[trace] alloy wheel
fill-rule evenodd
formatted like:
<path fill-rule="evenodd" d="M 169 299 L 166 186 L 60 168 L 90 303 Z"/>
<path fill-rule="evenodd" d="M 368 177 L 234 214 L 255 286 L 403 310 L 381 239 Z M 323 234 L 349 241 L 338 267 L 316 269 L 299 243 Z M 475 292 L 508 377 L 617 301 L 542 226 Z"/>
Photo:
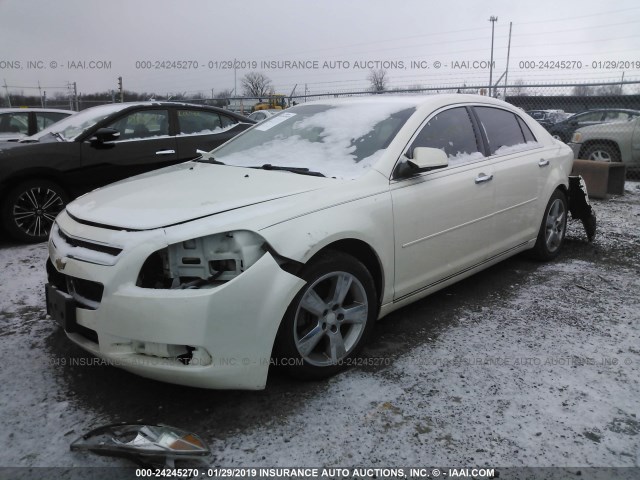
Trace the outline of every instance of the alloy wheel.
<path fill-rule="evenodd" d="M 299 302 L 294 321 L 294 336 L 295 346 L 305 362 L 315 366 L 338 365 L 357 345 L 365 330 L 368 316 L 369 308 L 365 289 L 356 276 L 346 272 L 331 272 L 319 278 L 312 284 L 307 286 Z"/>
<path fill-rule="evenodd" d="M 564 202 L 560 199 L 555 199 L 548 211 L 545 230 L 545 239 L 547 248 L 549 252 L 555 252 L 560 246 L 564 237 L 566 221 L 566 212 Z"/>
<path fill-rule="evenodd" d="M 17 227 L 26 235 L 37 238 L 47 236 L 56 217 L 64 207 L 65 203 L 60 194 L 54 190 L 47 187 L 36 186 L 27 189 L 17 196 L 12 207 L 12 213 L 13 219 Z"/>

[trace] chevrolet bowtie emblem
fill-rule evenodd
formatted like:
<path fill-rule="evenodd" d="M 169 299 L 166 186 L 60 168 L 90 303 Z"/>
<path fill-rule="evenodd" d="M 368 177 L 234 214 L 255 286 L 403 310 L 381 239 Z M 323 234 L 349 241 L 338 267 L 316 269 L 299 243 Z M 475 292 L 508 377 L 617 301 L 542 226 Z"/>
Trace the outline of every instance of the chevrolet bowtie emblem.
<path fill-rule="evenodd" d="M 66 259 L 61 258 L 57 258 L 55 261 L 55 264 L 58 270 L 64 270 L 64 269 L 66 265 Z"/>

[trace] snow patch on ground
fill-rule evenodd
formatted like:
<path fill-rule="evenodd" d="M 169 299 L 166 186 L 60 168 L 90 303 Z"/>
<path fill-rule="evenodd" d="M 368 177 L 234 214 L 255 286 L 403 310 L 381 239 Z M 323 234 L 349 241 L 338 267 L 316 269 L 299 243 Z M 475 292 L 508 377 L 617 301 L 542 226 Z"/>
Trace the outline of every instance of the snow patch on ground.
<path fill-rule="evenodd" d="M 44 296 L 46 245 L 18 246 L 0 245 L 0 353 L 3 363 L 0 372 L 0 420 L 2 424 L 0 466 L 77 466 L 130 465 L 127 461 L 68 451 L 70 442 L 96 426 L 123 420 L 138 421 L 140 414 L 108 407 L 113 402 L 121 402 L 119 389 L 143 395 L 145 388 L 178 396 L 176 403 L 169 403 L 160 395 L 123 402 L 144 409 L 144 421 L 165 421 L 178 427 L 193 428 L 213 447 L 212 465 L 241 467 L 348 466 L 468 465 L 487 466 L 638 466 L 640 447 L 640 381 L 640 183 L 628 183 L 625 195 L 594 203 L 600 230 L 593 245 L 587 244 L 580 225 L 572 221 L 564 254 L 554 262 L 536 266 L 508 288 L 497 289 L 480 302 L 451 308 L 452 322 L 440 324 L 430 316 L 430 299 L 395 313 L 395 318 L 417 317 L 432 333 L 411 347 L 399 343 L 383 368 L 353 368 L 327 381 L 313 384 L 279 383 L 269 385 L 266 392 L 211 392 L 160 385 L 103 367 L 61 369 L 58 362 L 78 354 L 45 313 Z M 76 390 L 91 384 L 97 373 L 111 382 L 111 389 L 100 385 L 84 399 Z M 222 430 L 211 424 L 218 411 L 236 413 Z M 174 411 L 193 403 L 195 411 L 189 415 Z M 377 357 L 374 346 L 364 350 L 365 359 Z"/>

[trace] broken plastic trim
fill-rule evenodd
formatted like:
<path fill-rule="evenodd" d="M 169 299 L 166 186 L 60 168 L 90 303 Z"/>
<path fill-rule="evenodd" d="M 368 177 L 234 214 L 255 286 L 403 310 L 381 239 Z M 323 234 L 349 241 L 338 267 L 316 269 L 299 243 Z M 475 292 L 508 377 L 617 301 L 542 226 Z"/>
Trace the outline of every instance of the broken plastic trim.
<path fill-rule="evenodd" d="M 267 252 L 263 247 L 265 240 L 257 233 L 246 230 L 236 230 L 190 239 L 173 244 L 150 255 L 146 260 L 139 273 L 136 285 L 143 288 L 166 289 L 195 289 L 218 285 L 234 279 L 246 271 Z"/>
<path fill-rule="evenodd" d="M 595 213 L 589 203 L 586 184 L 581 176 L 569 176 L 569 210 L 573 219 L 579 219 L 581 220 L 589 242 L 595 237 L 597 224 Z"/>
<path fill-rule="evenodd" d="M 282 270 L 293 275 L 297 276 L 304 265 L 303 263 L 288 258 L 281 255 L 272 248 L 269 244 L 265 242 L 261 247 L 272 256 Z"/>
<path fill-rule="evenodd" d="M 70 444 L 70 451 L 90 451 L 97 454 L 127 458 L 141 465 L 163 465 L 174 468 L 176 460 L 199 460 L 210 454 L 210 449 L 206 444 L 197 434 L 169 426 L 163 425 L 129 424 L 124 423 L 103 426 L 95 429 L 85 434 Z"/>

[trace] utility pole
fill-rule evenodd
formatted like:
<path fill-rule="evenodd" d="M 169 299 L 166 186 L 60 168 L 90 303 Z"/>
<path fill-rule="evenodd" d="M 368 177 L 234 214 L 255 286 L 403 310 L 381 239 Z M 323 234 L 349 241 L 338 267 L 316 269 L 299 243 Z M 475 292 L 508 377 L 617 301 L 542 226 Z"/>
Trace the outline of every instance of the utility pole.
<path fill-rule="evenodd" d="M 74 99 L 75 107 L 75 111 L 79 111 L 79 104 L 77 90 L 77 86 L 76 82 L 73 82 Z"/>
<path fill-rule="evenodd" d="M 498 17 L 492 16 L 491 16 L 489 20 L 492 24 L 492 29 L 491 52 L 490 67 L 489 90 L 489 94 L 492 98 L 494 96 L 492 92 L 493 88 L 492 80 L 493 64 L 494 39 L 494 31 L 495 23 L 498 19 Z"/>
<path fill-rule="evenodd" d="M 69 110 L 73 110 L 73 97 L 72 88 L 71 90 L 72 85 L 69 81 L 66 86 L 67 86 L 67 93 L 69 100 Z"/>
<path fill-rule="evenodd" d="M 42 95 L 42 91 L 41 86 L 39 80 L 38 82 L 38 88 L 40 96 L 41 102 L 41 107 L 44 108 L 46 108 L 45 107 Z"/>
<path fill-rule="evenodd" d="M 11 102 L 11 101 L 9 93 L 7 83 L 5 78 L 4 80 L 4 86 L 8 103 L 8 107 L 12 107 Z"/>
<path fill-rule="evenodd" d="M 509 67 L 510 49 L 511 40 L 512 26 L 512 22 L 510 22 L 509 35 L 508 45 L 507 58 L 507 62 L 505 74 L 504 94 L 502 100 L 506 101 L 506 94 L 507 94 L 506 90 L 508 82 L 508 71 Z"/>
<path fill-rule="evenodd" d="M 118 78 L 118 88 L 120 95 L 120 103 L 123 103 L 124 101 L 123 81 L 122 76 L 121 75 Z"/>
<path fill-rule="evenodd" d="M 42 101 L 43 108 L 46 108 L 47 105 L 46 92 L 45 90 L 43 93 L 43 103 Z"/>

